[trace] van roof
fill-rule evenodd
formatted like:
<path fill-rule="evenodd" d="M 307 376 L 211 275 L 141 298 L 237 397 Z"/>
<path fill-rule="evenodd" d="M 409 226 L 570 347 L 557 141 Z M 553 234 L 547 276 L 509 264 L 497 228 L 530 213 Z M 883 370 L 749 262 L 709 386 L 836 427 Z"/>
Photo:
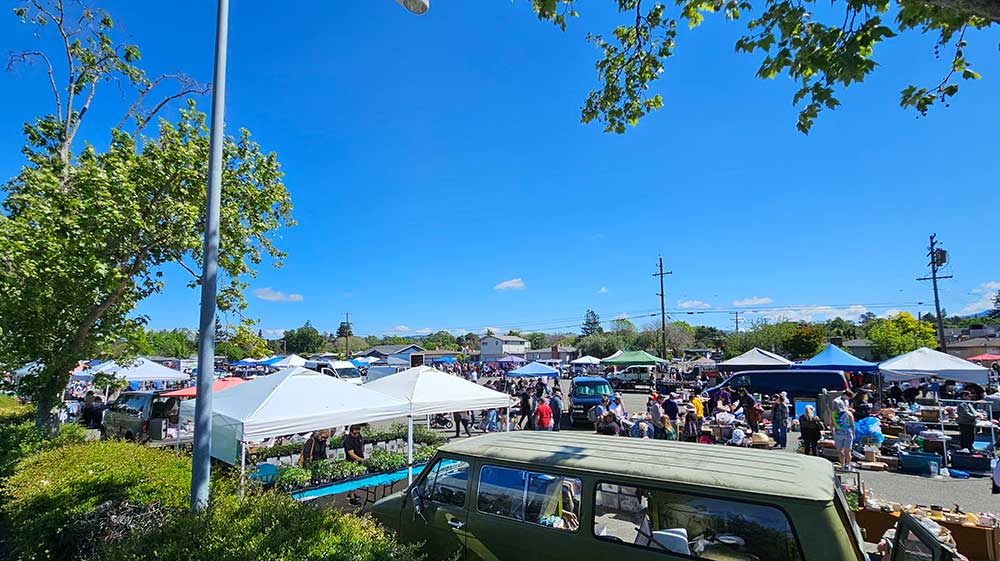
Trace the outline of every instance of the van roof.
<path fill-rule="evenodd" d="M 576 383 L 577 382 L 590 382 L 588 383 L 600 382 L 609 383 L 605 378 L 597 376 L 579 376 L 574 378 L 573 378 L 572 382 Z"/>
<path fill-rule="evenodd" d="M 492 434 L 452 442 L 442 447 L 440 451 L 483 458 L 518 462 L 539 468 L 552 467 L 645 478 L 708 488 L 721 488 L 734 491 L 826 502 L 832 501 L 834 496 L 834 475 L 831 463 L 821 458 L 770 451 L 656 440 L 619 438 L 602 435 L 570 434 L 563 435 L 549 432 L 518 431 Z"/>

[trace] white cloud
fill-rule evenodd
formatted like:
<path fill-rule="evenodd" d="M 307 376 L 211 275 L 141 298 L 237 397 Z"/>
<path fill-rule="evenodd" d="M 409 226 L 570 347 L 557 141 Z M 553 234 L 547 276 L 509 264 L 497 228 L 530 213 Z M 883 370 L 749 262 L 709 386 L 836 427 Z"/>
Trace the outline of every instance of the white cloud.
<path fill-rule="evenodd" d="M 462 328 L 457 328 L 459 329 L 453 329 L 449 330 L 449 334 L 450 333 L 454 336 L 459 337 L 467 334 L 470 332 L 466 329 Z"/>
<path fill-rule="evenodd" d="M 628 313 L 624 312 L 622 312 L 617 315 L 616 315 L 614 319 L 619 320 L 624 320 L 628 319 Z"/>
<path fill-rule="evenodd" d="M 853 305 L 845 307 L 834 307 L 822 305 L 809 305 L 800 307 L 766 311 L 761 314 L 762 316 L 775 321 L 781 320 L 794 321 L 821 321 L 840 317 L 849 321 L 856 321 L 859 316 L 869 311 L 866 307 L 859 305 Z"/>
<path fill-rule="evenodd" d="M 756 296 L 752 297 L 733 301 L 731 305 L 741 307 L 762 305 L 769 304 L 773 303 L 773 299 L 769 297 L 761 297 Z"/>
<path fill-rule="evenodd" d="M 414 331 L 414 333 L 420 335 L 425 335 L 430 334 L 434 331 L 430 328 L 422 328 Z"/>
<path fill-rule="evenodd" d="M 281 338 L 287 329 L 282 328 L 280 329 L 262 329 L 262 334 L 265 339 L 270 339 Z"/>
<path fill-rule="evenodd" d="M 383 332 L 385 334 L 401 334 L 410 332 L 410 328 L 405 325 L 398 325 L 394 327 Z"/>
<path fill-rule="evenodd" d="M 497 327 L 486 326 L 480 329 L 479 333 L 484 335 L 488 332 L 492 332 L 495 334 L 501 334 L 505 333 Z"/>
<path fill-rule="evenodd" d="M 905 310 L 893 308 L 889 308 L 877 316 L 883 318 L 888 318 L 896 315 L 900 313 Z"/>
<path fill-rule="evenodd" d="M 682 309 L 706 309 L 711 307 L 711 305 L 702 301 L 698 300 L 687 300 L 678 302 L 678 306 Z"/>
<path fill-rule="evenodd" d="M 514 278 L 499 283 L 494 286 L 495 290 L 522 290 L 526 288 L 524 281 L 520 278 Z"/>
<path fill-rule="evenodd" d="M 252 290 L 252 294 L 259 299 L 267 301 L 278 302 L 301 302 L 305 298 L 300 294 L 287 294 L 283 292 L 274 290 L 272 287 L 265 287 Z"/>
<path fill-rule="evenodd" d="M 598 291 L 599 294 L 606 294 L 608 291 L 607 287 L 603 287 L 603 285 Z"/>
<path fill-rule="evenodd" d="M 993 299 L 997 291 L 1000 290 L 1000 281 L 983 282 L 980 286 L 972 290 L 971 294 L 977 298 L 962 308 L 961 313 L 966 314 L 972 314 L 992 309 L 993 307 Z"/>

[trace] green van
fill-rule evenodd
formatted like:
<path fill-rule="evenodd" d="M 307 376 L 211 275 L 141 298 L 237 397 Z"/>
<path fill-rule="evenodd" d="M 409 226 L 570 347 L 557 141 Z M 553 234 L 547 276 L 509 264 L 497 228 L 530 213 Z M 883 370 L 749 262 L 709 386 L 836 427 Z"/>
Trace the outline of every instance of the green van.
<path fill-rule="evenodd" d="M 828 461 L 800 455 L 688 443 L 619 438 L 575 433 L 511 432 L 490 434 L 444 445 L 407 491 L 387 497 L 374 504 L 372 512 L 381 523 L 397 531 L 402 542 L 423 543 L 430 560 L 521 561 L 532 559 L 630 560 L 710 559 L 720 561 L 773 561 L 866 560 L 860 533 Z M 950 561 L 954 554 L 906 514 L 898 527 L 892 559 L 922 558 L 931 561 Z"/>

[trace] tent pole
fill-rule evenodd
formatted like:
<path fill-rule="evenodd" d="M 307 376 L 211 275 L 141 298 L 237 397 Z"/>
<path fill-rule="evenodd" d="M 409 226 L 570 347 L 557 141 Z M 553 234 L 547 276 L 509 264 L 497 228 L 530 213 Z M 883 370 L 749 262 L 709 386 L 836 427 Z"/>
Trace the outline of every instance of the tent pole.
<path fill-rule="evenodd" d="M 245 478 L 246 456 L 246 445 L 245 441 L 240 441 L 241 453 L 241 463 L 240 486 L 240 497 L 242 498 L 244 495 L 244 482 Z"/>
<path fill-rule="evenodd" d="M 511 428 L 511 418 L 510 411 L 511 407 L 510 405 L 510 401 L 508 398 L 508 405 L 505 409 L 506 422 L 505 427 L 505 432 L 510 432 Z"/>
<path fill-rule="evenodd" d="M 408 484 L 412 484 L 413 480 L 413 419 L 412 414 L 408 416 L 407 448 L 408 468 Z"/>

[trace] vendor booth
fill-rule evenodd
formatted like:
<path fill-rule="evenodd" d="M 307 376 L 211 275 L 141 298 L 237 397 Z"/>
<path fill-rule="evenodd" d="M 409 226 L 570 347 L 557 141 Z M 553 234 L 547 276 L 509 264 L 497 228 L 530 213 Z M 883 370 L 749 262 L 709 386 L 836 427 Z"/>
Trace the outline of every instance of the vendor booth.
<path fill-rule="evenodd" d="M 985 385 L 989 383 L 988 369 L 961 358 L 924 347 L 915 350 L 888 360 L 879 364 L 879 368 L 886 381 L 906 381 L 935 376 L 943 380 L 950 380 Z"/>
<path fill-rule="evenodd" d="M 787 369 L 791 367 L 793 362 L 781 356 L 771 352 L 755 347 L 754 348 L 740 355 L 718 363 L 718 369 L 723 372 L 735 372 L 751 370 L 764 370 Z"/>
<path fill-rule="evenodd" d="M 115 378 L 129 382 L 174 382 L 189 381 L 191 377 L 187 374 L 161 365 L 144 357 L 138 357 L 133 361 L 120 364 L 115 361 L 108 361 L 72 375 L 72 379 L 86 381 L 90 381 L 98 374 L 103 373 L 111 375 Z"/>
<path fill-rule="evenodd" d="M 419 366 L 377 380 L 365 385 L 366 388 L 407 403 L 408 435 L 407 439 L 408 459 L 408 479 L 412 482 L 413 446 L 413 416 L 418 415 L 430 415 L 465 410 L 481 410 L 495 408 L 509 408 L 511 396 L 426 366 Z"/>
<path fill-rule="evenodd" d="M 510 377 L 559 377 L 559 372 L 557 369 L 538 362 L 533 362 L 506 373 Z"/>
<path fill-rule="evenodd" d="M 644 351 L 626 351 L 600 361 L 603 365 L 618 366 L 657 366 L 655 365 L 666 363 L 667 361 Z"/>
<path fill-rule="evenodd" d="M 214 396 L 213 405 L 211 453 L 213 457 L 231 464 L 242 463 L 241 445 L 250 442 L 260 442 L 268 438 L 354 424 L 368 423 L 405 416 L 410 408 L 405 401 L 301 367 L 291 367 L 268 376 L 254 379 L 228 389 Z M 183 421 L 193 420 L 196 400 L 188 400 L 181 404 L 180 417 Z"/>
<path fill-rule="evenodd" d="M 824 349 L 810 359 L 791 365 L 792 369 L 812 369 L 841 370 L 849 372 L 876 372 L 879 368 L 878 364 L 866 361 L 854 356 L 835 345 L 829 343 Z"/>

